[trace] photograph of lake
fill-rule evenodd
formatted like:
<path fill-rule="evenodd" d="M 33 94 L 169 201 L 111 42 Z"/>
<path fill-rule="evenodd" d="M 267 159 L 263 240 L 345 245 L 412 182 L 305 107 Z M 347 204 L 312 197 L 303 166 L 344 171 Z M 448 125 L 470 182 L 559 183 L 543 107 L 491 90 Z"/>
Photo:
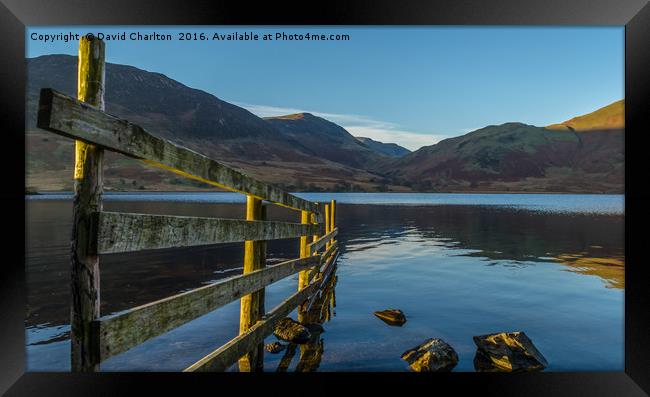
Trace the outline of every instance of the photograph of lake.
<path fill-rule="evenodd" d="M 27 371 L 40 372 L 570 372 L 625 370 L 625 156 L 624 27 L 620 26 L 273 26 L 33 26 L 26 29 L 25 215 L 27 310 L 25 321 Z"/>
<path fill-rule="evenodd" d="M 599 195 L 368 193 L 297 193 L 301 197 L 315 201 L 333 197 L 339 202 L 340 253 L 335 290 L 336 306 L 320 337 L 322 350 L 317 367 L 319 371 L 404 371 L 409 366 L 399 355 L 429 337 L 440 337 L 452 345 L 460 357 L 456 371 L 474 371 L 473 359 L 476 349 L 471 336 L 494 332 L 524 330 L 549 362 L 548 371 L 617 371 L 623 369 L 624 269 L 624 201 L 622 195 Z M 70 193 L 29 196 L 27 203 L 27 277 L 29 309 L 27 320 L 27 365 L 29 371 L 69 371 L 69 235 L 72 206 Z M 145 253 L 108 255 L 102 262 L 102 313 L 114 313 L 241 272 L 241 243 L 228 246 L 187 248 Z M 237 334 L 240 304 L 235 302 L 102 363 L 103 371 L 179 371 Z M 105 195 L 105 208 L 111 211 L 239 218 L 244 214 L 244 196 L 232 193 L 115 193 Z M 403 327 L 388 327 L 372 314 L 387 306 L 402 309 L 409 320 Z M 268 259 L 296 257 L 298 244 L 295 239 L 268 244 Z M 275 303 L 295 289 L 295 276 L 267 287 L 267 302 Z M 265 354 L 264 370 L 276 371 L 284 355 Z M 274 215 L 278 220 L 291 214 L 280 209 Z M 300 362 L 298 353 L 289 368 L 290 372 Z"/>

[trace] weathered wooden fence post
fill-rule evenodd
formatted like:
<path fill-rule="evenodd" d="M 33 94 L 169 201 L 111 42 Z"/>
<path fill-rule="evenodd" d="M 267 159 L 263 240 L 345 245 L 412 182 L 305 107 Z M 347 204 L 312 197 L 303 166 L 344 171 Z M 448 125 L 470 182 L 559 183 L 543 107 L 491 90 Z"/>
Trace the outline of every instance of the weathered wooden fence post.
<path fill-rule="evenodd" d="M 259 246 L 260 258 L 260 268 L 266 268 L 267 252 L 267 241 L 258 241 Z M 265 313 L 265 289 L 261 289 L 259 295 L 258 299 L 259 305 L 259 317 L 261 318 Z M 266 203 L 262 203 L 261 210 L 261 220 L 265 221 L 268 220 L 267 215 L 268 206 Z M 257 347 L 263 351 L 263 344 Z"/>
<path fill-rule="evenodd" d="M 307 269 L 300 272 L 299 273 L 298 291 L 305 288 L 309 285 L 310 281 L 311 270 Z M 308 235 L 300 236 L 300 247 L 299 252 L 301 258 L 305 258 L 310 256 L 308 249 Z M 313 214 L 308 211 L 301 211 L 301 224 L 310 224 Z M 305 309 L 301 304 L 298 308 L 298 322 L 305 322 L 307 319 L 307 314 Z"/>
<path fill-rule="evenodd" d="M 307 243 L 308 245 L 308 235 L 300 236 L 300 257 L 303 258 L 310 256 L 308 250 Z M 309 270 L 304 270 L 299 273 L 299 281 L 298 290 L 305 288 L 309 283 Z M 309 224 L 311 220 L 310 212 L 306 211 L 301 211 L 301 224 Z"/>
<path fill-rule="evenodd" d="M 240 309 L 240 335 L 244 333 L 258 321 L 264 315 L 264 297 L 265 289 L 263 288 L 253 293 L 245 296 L 240 300 L 241 304 Z M 250 241 L 246 240 L 244 244 L 244 274 L 263 268 L 266 254 L 261 250 L 267 246 L 263 241 Z M 242 357 L 239 361 L 239 371 L 244 372 L 261 371 L 263 368 L 263 344 L 260 344 L 254 349 Z M 263 220 L 263 211 L 262 200 L 251 195 L 247 195 L 246 220 Z"/>
<path fill-rule="evenodd" d="M 311 217 L 310 222 L 315 225 L 317 225 L 318 224 L 317 217 L 315 213 L 311 213 Z M 312 239 L 312 243 L 315 242 L 321 237 L 319 232 L 317 232 L 313 235 Z"/>
<path fill-rule="evenodd" d="M 330 218 L 331 212 L 331 208 L 329 204 L 325 204 L 325 235 L 327 235 L 331 230 L 331 216 Z M 326 248 L 328 248 L 332 244 L 329 242 L 326 243 Z"/>
<path fill-rule="evenodd" d="M 309 282 L 311 282 L 313 277 L 313 275 L 314 277 L 319 270 L 320 269 L 311 269 L 308 276 Z M 310 220 L 312 224 L 316 225 L 318 224 L 316 215 L 315 213 L 311 213 L 311 218 Z M 320 233 L 316 232 L 317 233 L 312 236 L 312 243 L 316 242 L 321 236 Z"/>
<path fill-rule="evenodd" d="M 100 317 L 100 279 L 99 258 L 96 252 L 97 244 L 97 235 L 96 218 L 92 215 L 102 209 L 102 183 L 103 149 L 76 140 L 75 148 L 73 223 L 71 250 L 71 368 L 74 372 L 99 370 L 98 337 L 91 328 L 91 322 Z M 87 40 L 84 36 L 79 43 L 78 64 L 78 99 L 104 111 L 105 47 L 104 41 L 99 40 Z"/>
<path fill-rule="evenodd" d="M 336 215 L 336 200 L 331 200 L 330 211 L 330 223 L 331 221 L 330 227 L 330 231 L 334 230 L 336 227 L 335 217 Z M 332 239 L 332 245 L 334 240 L 335 239 Z"/>

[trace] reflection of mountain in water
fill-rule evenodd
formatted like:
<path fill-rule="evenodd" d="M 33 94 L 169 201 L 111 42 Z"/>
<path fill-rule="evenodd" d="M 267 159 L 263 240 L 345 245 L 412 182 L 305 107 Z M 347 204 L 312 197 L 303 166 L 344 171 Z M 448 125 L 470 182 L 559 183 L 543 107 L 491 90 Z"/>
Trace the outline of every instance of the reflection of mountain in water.
<path fill-rule="evenodd" d="M 601 258 L 589 256 L 588 252 L 571 255 L 567 254 L 558 256 L 556 260 L 560 263 L 567 266 L 573 271 L 586 275 L 594 275 L 599 277 L 605 281 L 608 288 L 618 288 L 622 289 L 625 287 L 624 276 L 624 271 L 625 267 L 623 258 Z"/>
<path fill-rule="evenodd" d="M 567 214 L 532 212 L 502 207 L 472 206 L 350 206 L 341 205 L 339 214 L 346 222 L 340 226 L 347 232 L 341 237 L 341 245 L 348 251 L 369 249 L 381 244 L 383 240 L 405 238 L 422 240 L 422 244 L 435 244 L 469 252 L 459 251 L 460 255 L 482 258 L 490 265 L 512 266 L 519 267 L 532 265 L 536 262 L 554 262 L 567 266 L 567 270 L 586 275 L 599 276 L 609 288 L 624 288 L 624 217 L 619 215 Z"/>

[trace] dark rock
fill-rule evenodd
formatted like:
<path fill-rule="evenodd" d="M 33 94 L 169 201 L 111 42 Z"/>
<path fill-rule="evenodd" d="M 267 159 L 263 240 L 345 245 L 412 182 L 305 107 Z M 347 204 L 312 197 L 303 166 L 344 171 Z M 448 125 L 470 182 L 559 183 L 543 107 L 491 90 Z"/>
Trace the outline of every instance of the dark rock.
<path fill-rule="evenodd" d="M 393 326 L 402 326 L 406 321 L 405 316 L 401 310 L 397 309 L 386 309 L 388 310 L 378 311 L 374 312 L 375 317 L 376 316 L 386 323 Z"/>
<path fill-rule="evenodd" d="M 281 343 L 276 341 L 276 342 L 266 344 L 265 347 L 266 351 L 267 351 L 274 354 L 278 353 L 282 351 L 286 348 L 286 345 L 282 344 Z"/>
<path fill-rule="evenodd" d="M 441 339 L 433 338 L 427 340 L 420 345 L 403 353 L 401 358 L 409 363 L 410 368 L 414 371 L 419 372 L 449 372 L 458 364 L 458 355 L 451 346 Z"/>
<path fill-rule="evenodd" d="M 299 323 L 288 317 L 279 321 L 274 330 L 274 335 L 279 339 L 293 343 L 299 344 L 303 344 L 308 342 L 311 338 L 311 334 L 307 328 Z"/>
<path fill-rule="evenodd" d="M 524 332 L 512 332 L 508 333 L 502 332 L 502 333 L 474 336 L 473 339 L 477 347 L 477 351 L 474 360 L 474 365 L 477 372 L 516 372 L 537 371 L 545 369 L 548 365 L 547 361 L 534 345 Z"/>
<path fill-rule="evenodd" d="M 317 333 L 319 334 L 325 332 L 325 331 L 321 324 L 315 323 L 307 323 L 309 324 L 304 324 L 302 325 L 308 329 L 310 333 L 315 334 L 313 333 Z"/>

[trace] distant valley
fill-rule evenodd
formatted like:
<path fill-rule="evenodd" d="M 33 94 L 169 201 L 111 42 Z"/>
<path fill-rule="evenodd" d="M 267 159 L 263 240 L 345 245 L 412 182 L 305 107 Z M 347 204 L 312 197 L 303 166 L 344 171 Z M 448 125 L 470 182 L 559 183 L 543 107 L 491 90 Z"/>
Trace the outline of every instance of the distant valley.
<path fill-rule="evenodd" d="M 128 66 L 108 63 L 106 70 L 106 111 L 140 125 L 151 132 L 241 170 L 254 177 L 275 184 L 289 191 L 367 191 L 371 192 L 448 191 L 577 192 L 618 193 L 623 191 L 624 161 L 624 122 L 623 100 L 589 114 L 545 127 L 514 123 L 486 127 L 412 152 L 396 144 L 379 142 L 366 137 L 355 137 L 339 125 L 309 113 L 262 118 L 203 91 L 188 87 L 163 75 Z M 50 87 L 73 96 L 76 92 L 76 56 L 51 55 L 28 59 L 26 155 L 26 187 L 32 191 L 72 190 L 73 141 L 35 128 L 39 88 Z M 106 190 L 202 190 L 209 187 L 113 153 L 108 153 L 105 163 Z"/>

